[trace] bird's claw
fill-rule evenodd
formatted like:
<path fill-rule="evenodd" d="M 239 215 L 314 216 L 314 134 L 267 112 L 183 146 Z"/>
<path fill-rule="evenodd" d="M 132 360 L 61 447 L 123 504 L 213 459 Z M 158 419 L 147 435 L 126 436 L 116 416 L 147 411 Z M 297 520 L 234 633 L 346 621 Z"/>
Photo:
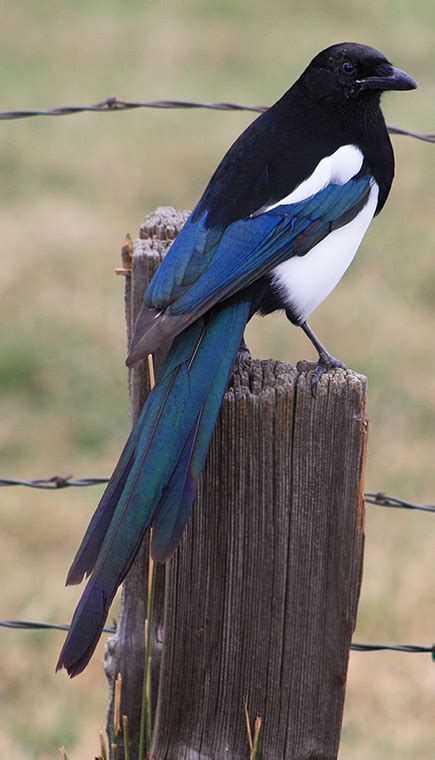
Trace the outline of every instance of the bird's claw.
<path fill-rule="evenodd" d="M 316 397 L 318 383 L 323 374 L 332 369 L 340 368 L 341 369 L 347 369 L 347 366 L 341 361 L 329 354 L 320 355 L 317 365 L 311 377 L 311 392 L 313 397 Z"/>

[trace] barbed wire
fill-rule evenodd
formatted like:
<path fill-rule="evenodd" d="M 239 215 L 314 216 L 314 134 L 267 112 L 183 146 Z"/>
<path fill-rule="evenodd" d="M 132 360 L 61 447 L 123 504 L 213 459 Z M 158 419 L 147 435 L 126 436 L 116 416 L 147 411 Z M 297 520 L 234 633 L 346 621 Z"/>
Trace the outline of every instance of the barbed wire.
<path fill-rule="evenodd" d="M 110 480 L 106 477 L 94 477 L 74 479 L 73 475 L 65 476 L 58 476 L 56 475 L 49 478 L 42 478 L 27 480 L 0 478 L 0 487 L 17 486 L 21 486 L 39 489 L 56 490 L 72 487 L 83 487 L 100 485 L 105 484 Z M 388 508 L 397 508 L 420 511 L 430 512 L 435 513 L 435 505 L 414 503 L 394 496 L 387 495 L 385 492 L 380 491 L 365 493 L 364 497 L 365 503 Z"/>
<path fill-rule="evenodd" d="M 391 644 L 378 644 L 358 643 L 356 642 L 351 644 L 351 650 L 361 652 L 386 651 L 396 651 L 408 653 L 430 653 L 435 660 L 435 644 L 431 646 L 408 644 L 395 645 Z M 54 630 L 67 631 L 71 628 L 69 624 L 57 623 L 52 623 L 40 621 L 18 620 L 0 620 L 0 627 L 5 628 L 19 630 Z M 116 631 L 116 626 L 107 626 L 103 628 L 104 633 L 114 634 Z"/>
<path fill-rule="evenodd" d="M 67 476 L 53 476 L 47 479 L 43 478 L 28 480 L 12 479 L 0 478 L 0 487 L 15 486 L 21 486 L 39 489 L 53 490 L 57 490 L 69 487 L 84 487 L 105 484 L 110 480 L 106 477 L 97 478 L 99 477 L 74 479 L 72 475 Z"/>
<path fill-rule="evenodd" d="M 53 490 L 70 487 L 81 487 L 104 484 L 108 482 L 108 478 L 84 478 L 73 480 L 73 475 L 69 476 L 56 476 L 46 479 L 41 478 L 32 480 L 0 479 L 0 486 L 22 486 L 42 489 Z M 363 652 L 394 651 L 408 653 L 430 653 L 435 662 L 435 645 L 429 646 L 410 644 L 395 645 L 391 644 L 372 644 L 355 642 L 351 644 L 351 651 Z M 370 504 L 390 508 L 400 508 L 435 512 L 435 505 L 415 504 L 397 497 L 387 495 L 383 492 L 365 493 L 365 501 Z M 59 624 L 40 621 L 16 620 L 0 620 L 0 627 L 4 628 L 24 630 L 57 630 L 68 631 L 70 627 L 68 624 Z M 105 626 L 102 631 L 111 634 L 115 633 L 116 627 Z"/>
<path fill-rule="evenodd" d="M 236 111 L 265 112 L 270 106 L 262 105 L 247 105 L 230 102 L 207 102 L 172 100 L 142 101 L 129 101 L 121 100 L 116 97 L 109 97 L 102 101 L 88 106 L 62 106 L 45 109 L 31 109 L 7 111 L 0 112 L 0 120 L 24 119 L 39 116 L 45 116 L 49 117 L 71 115 L 86 112 L 117 112 L 142 108 L 171 109 L 201 109 L 225 111 Z M 435 133 L 429 133 L 403 129 L 398 127 L 386 125 L 390 134 L 407 136 L 424 141 L 435 143 Z"/>
<path fill-rule="evenodd" d="M 228 111 L 238 111 L 263 112 L 267 110 L 269 106 L 259 105 L 238 104 L 231 102 L 206 102 L 171 100 L 145 101 L 129 101 L 121 100 L 115 97 L 110 97 L 105 100 L 89 106 L 64 106 L 45 109 L 32 109 L 0 112 L 0 120 L 19 119 L 37 116 L 56 116 L 71 115 L 84 112 L 110 112 L 132 110 L 142 108 L 171 109 L 202 109 Z"/>
<path fill-rule="evenodd" d="M 398 497 L 390 496 L 381 491 L 376 493 L 364 493 L 364 501 L 368 504 L 390 508 L 398 508 L 412 510 L 416 510 L 435 513 L 435 505 L 414 503 L 405 500 Z"/>
<path fill-rule="evenodd" d="M 428 646 L 408 644 L 395 645 L 383 644 L 374 644 L 358 643 L 356 642 L 351 644 L 351 650 L 360 652 L 381 651 L 394 651 L 410 653 L 431 653 L 432 658 L 435 662 L 435 644 Z"/>
<path fill-rule="evenodd" d="M 395 135 L 401 135 L 413 137 L 413 138 L 428 142 L 435 143 L 435 133 L 427 133 L 399 128 L 391 125 L 387 125 L 387 130 L 390 134 Z"/>

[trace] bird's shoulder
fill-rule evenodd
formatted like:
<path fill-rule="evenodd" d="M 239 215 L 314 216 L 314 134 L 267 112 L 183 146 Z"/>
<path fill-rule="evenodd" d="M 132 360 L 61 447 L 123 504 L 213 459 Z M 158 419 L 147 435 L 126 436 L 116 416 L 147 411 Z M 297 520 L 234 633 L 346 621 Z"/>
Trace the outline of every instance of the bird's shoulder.
<path fill-rule="evenodd" d="M 196 208 L 196 218 L 206 211 L 208 227 L 227 226 L 233 222 L 253 215 L 260 209 L 272 205 L 287 196 L 312 175 L 318 165 L 324 158 L 333 154 L 346 143 L 346 138 L 339 132 L 319 127 L 314 115 L 305 114 L 294 97 L 292 108 L 280 101 L 254 121 L 238 138 L 225 155 L 212 176 L 208 185 Z"/>

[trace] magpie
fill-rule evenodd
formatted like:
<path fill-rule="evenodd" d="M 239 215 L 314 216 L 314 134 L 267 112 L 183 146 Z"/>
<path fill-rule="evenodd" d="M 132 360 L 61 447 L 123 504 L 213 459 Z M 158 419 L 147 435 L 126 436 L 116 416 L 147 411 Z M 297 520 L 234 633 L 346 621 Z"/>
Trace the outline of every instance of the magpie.
<path fill-rule="evenodd" d="M 98 641 L 116 590 L 127 574 L 147 529 L 151 527 L 151 552 L 156 561 L 165 561 L 174 551 L 185 527 L 223 397 L 243 339 L 244 327 L 253 314 L 284 310 L 289 320 L 304 331 L 318 352 L 318 363 L 312 378 L 313 392 L 324 371 L 345 365 L 332 356 L 309 327 L 307 318 L 333 290 L 349 266 L 373 217 L 382 210 L 390 191 L 394 173 L 394 154 L 379 104 L 383 91 L 415 89 L 415 81 L 373 48 L 355 43 L 340 43 L 320 52 L 286 93 L 242 133 L 221 161 L 203 194 L 145 292 L 143 305 L 135 326 L 126 363 L 132 368 L 166 341 L 172 342 L 168 357 L 132 431 L 68 573 L 67 584 L 80 583 L 85 575 L 91 576 L 75 612 L 57 666 L 76 676 L 86 667 Z"/>

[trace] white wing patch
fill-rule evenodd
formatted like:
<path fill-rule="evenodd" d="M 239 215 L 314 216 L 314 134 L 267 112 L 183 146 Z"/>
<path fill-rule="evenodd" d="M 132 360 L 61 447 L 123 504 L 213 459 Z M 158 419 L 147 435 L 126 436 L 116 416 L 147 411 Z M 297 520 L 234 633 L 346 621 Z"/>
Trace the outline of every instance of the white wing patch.
<path fill-rule="evenodd" d="M 332 291 L 338 283 L 351 263 L 376 210 L 379 190 L 377 183 L 373 180 L 367 203 L 352 221 L 332 232 L 303 256 L 290 258 L 272 270 L 272 281 L 283 297 L 289 308 L 301 324 L 313 312 Z"/>
<path fill-rule="evenodd" d="M 261 213 L 266 212 L 281 205 L 287 205 L 301 201 L 317 193 L 331 183 L 339 185 L 343 185 L 347 182 L 359 172 L 363 163 L 364 157 L 361 151 L 354 145 L 349 144 L 341 147 L 331 155 L 324 158 L 320 161 L 312 175 L 305 180 L 293 190 L 290 194 L 271 206 L 262 208 Z"/>

